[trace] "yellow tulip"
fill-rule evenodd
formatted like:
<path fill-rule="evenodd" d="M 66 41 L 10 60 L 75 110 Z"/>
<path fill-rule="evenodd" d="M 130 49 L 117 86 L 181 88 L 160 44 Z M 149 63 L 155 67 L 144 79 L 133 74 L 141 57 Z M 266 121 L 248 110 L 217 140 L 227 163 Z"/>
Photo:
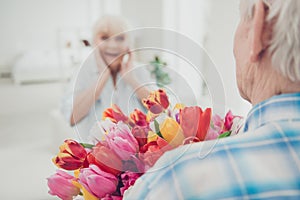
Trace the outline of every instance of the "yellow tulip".
<path fill-rule="evenodd" d="M 182 144 L 184 137 L 181 127 L 179 125 L 174 119 L 170 118 L 166 118 L 162 124 L 160 126 L 160 131 L 163 137 L 171 146 L 176 147 Z"/>
<path fill-rule="evenodd" d="M 155 133 L 153 131 L 149 131 L 148 134 L 147 143 L 149 143 L 153 141 L 156 141 L 159 136 Z"/>
<path fill-rule="evenodd" d="M 73 185 L 74 185 L 79 188 L 81 189 L 84 199 L 85 200 L 99 200 L 97 197 L 87 191 L 81 184 L 76 181 L 73 181 Z"/>
<path fill-rule="evenodd" d="M 177 103 L 174 107 L 173 110 L 178 109 L 179 110 L 184 108 L 185 106 L 185 105 L 181 103 Z"/>

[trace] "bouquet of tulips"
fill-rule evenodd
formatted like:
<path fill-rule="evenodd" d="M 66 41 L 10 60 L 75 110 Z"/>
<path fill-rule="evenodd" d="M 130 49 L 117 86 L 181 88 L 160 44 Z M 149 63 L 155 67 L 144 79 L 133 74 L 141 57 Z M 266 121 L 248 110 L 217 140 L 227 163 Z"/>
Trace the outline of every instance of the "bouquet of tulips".
<path fill-rule="evenodd" d="M 98 123 L 99 135 L 94 134 L 93 139 L 91 144 L 85 144 L 72 140 L 67 140 L 60 146 L 58 155 L 53 158 L 53 163 L 59 168 L 55 174 L 48 178 L 49 194 L 55 195 L 64 200 L 73 199 L 74 196 L 82 195 L 86 200 L 107 199 L 121 199 L 125 191 L 134 184 L 137 179 L 151 167 L 155 164 L 158 159 L 166 152 L 182 145 L 229 136 L 237 133 L 241 126 L 239 124 L 241 118 L 237 116 L 233 116 L 231 112 L 228 112 L 224 119 L 217 115 L 212 116 L 212 111 L 210 107 L 204 110 L 197 106 L 187 107 L 181 104 L 177 104 L 171 110 L 168 97 L 163 89 L 158 89 L 160 90 L 151 92 L 147 99 L 143 99 L 143 103 L 149 112 L 145 113 L 136 109 L 127 117 L 116 104 L 104 111 L 102 121 Z"/>

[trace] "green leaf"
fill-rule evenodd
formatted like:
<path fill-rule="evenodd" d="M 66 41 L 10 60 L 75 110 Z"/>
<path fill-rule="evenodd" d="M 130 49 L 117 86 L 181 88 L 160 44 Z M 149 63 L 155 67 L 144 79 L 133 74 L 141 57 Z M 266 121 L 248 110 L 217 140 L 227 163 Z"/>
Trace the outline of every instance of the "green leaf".
<path fill-rule="evenodd" d="M 225 132 L 218 136 L 218 138 L 222 138 L 230 136 L 231 132 L 232 131 L 229 131 Z"/>
<path fill-rule="evenodd" d="M 84 148 L 88 148 L 91 149 L 95 146 L 94 145 L 86 143 L 80 143 Z"/>
<path fill-rule="evenodd" d="M 155 61 L 159 63 L 160 61 L 158 56 L 155 56 Z"/>
<path fill-rule="evenodd" d="M 159 123 L 155 120 L 154 119 L 155 131 L 156 133 L 159 137 L 163 138 L 163 137 L 160 131 L 159 127 Z"/>
<path fill-rule="evenodd" d="M 151 70 L 151 74 L 155 76 L 156 80 L 156 84 L 160 87 L 164 87 L 163 86 L 171 83 L 171 80 L 168 74 L 169 73 L 167 73 L 163 71 L 163 67 L 167 66 L 167 63 L 160 60 L 159 56 L 155 56 L 154 60 L 149 62 L 152 65 L 153 69 Z"/>
<path fill-rule="evenodd" d="M 164 86 L 164 84 L 158 81 L 156 84 L 159 88 L 165 87 Z"/>

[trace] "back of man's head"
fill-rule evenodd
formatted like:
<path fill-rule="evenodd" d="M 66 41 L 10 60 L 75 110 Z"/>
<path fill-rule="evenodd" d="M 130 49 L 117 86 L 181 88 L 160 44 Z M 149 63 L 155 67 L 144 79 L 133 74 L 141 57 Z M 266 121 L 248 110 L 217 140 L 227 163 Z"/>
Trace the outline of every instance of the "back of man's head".
<path fill-rule="evenodd" d="M 272 65 L 281 72 L 281 73 L 292 81 L 300 81 L 300 14 L 300 0 L 240 0 L 241 17 L 245 20 L 253 18 L 254 12 L 254 6 L 257 1 L 262 1 L 265 5 L 265 9 L 267 10 L 266 23 L 272 24 L 272 28 L 273 26 L 271 37 L 268 46 L 269 46 L 268 51 L 272 57 Z"/>

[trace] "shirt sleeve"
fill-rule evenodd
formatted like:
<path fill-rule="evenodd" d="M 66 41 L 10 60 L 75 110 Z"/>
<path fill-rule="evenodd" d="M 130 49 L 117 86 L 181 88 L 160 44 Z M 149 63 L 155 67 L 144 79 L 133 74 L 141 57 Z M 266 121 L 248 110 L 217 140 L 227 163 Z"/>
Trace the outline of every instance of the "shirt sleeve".
<path fill-rule="evenodd" d="M 70 118 L 72 113 L 73 107 L 73 103 L 74 97 L 86 89 L 91 86 L 92 83 L 97 80 L 98 74 L 97 69 L 94 62 L 93 64 L 92 61 L 87 61 L 87 63 L 83 65 L 77 70 L 73 73 L 73 75 L 71 79 L 64 90 L 64 92 L 60 105 L 60 109 L 64 116 L 64 117 L 69 124 L 70 122 Z"/>
<path fill-rule="evenodd" d="M 70 124 L 70 120 L 72 111 L 73 103 L 74 86 L 77 72 L 75 73 L 74 73 L 69 83 L 65 86 L 62 98 L 60 104 L 60 110 L 62 113 L 67 123 Z"/>
<path fill-rule="evenodd" d="M 205 142 L 182 146 L 173 150 L 167 152 L 159 159 L 155 165 L 151 168 L 141 177 L 137 180 L 132 188 L 125 192 L 124 199 L 128 200 L 135 199 L 208 199 L 218 199 L 224 197 L 232 197 L 241 190 L 236 178 L 234 169 L 227 166 L 231 166 L 230 162 L 227 156 L 226 149 L 220 149 L 213 140 L 212 142 Z"/>

